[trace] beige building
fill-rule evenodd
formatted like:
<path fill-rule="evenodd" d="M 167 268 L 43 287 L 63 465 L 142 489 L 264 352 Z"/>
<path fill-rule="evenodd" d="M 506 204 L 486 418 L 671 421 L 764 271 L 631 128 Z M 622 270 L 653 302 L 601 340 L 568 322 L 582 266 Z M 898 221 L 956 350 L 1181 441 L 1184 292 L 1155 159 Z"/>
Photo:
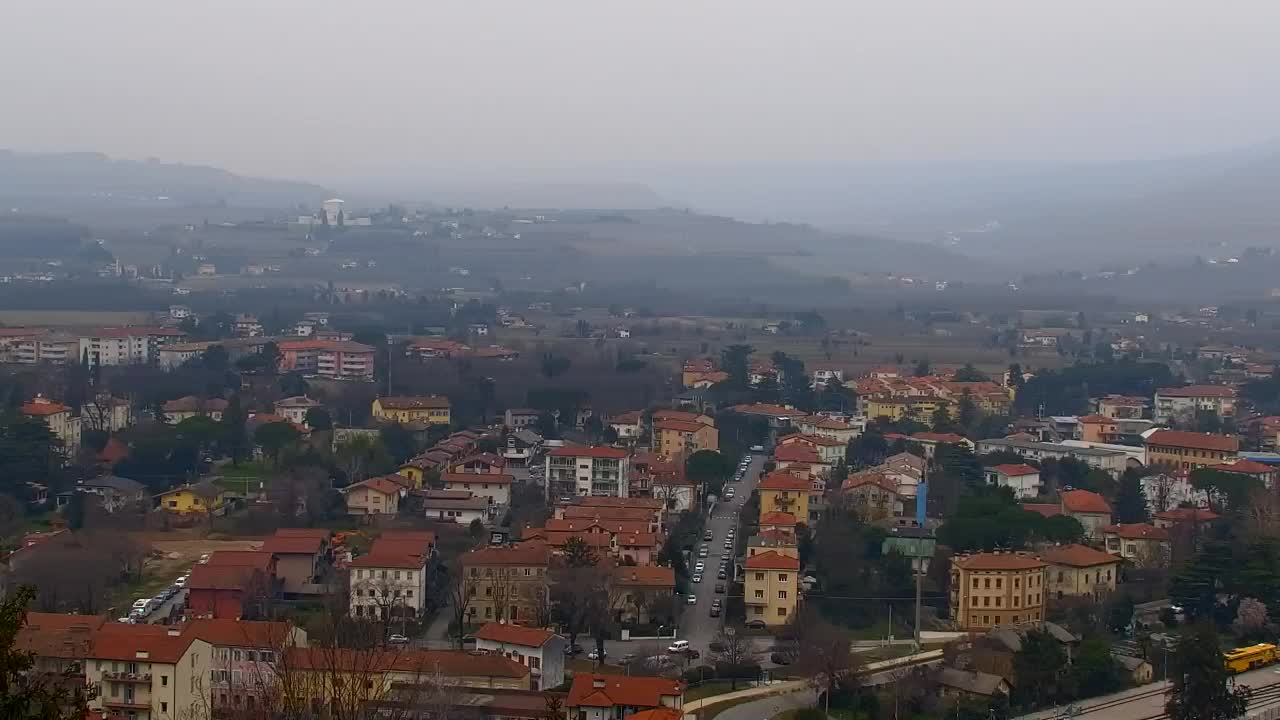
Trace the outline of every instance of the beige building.
<path fill-rule="evenodd" d="M 1012 552 L 984 552 L 954 557 L 952 562 L 950 607 L 953 621 L 960 630 L 988 630 L 1001 625 L 1043 621 L 1045 597 L 1047 590 L 1047 563 L 1032 555 Z"/>
<path fill-rule="evenodd" d="M 79 451 L 81 439 L 81 418 L 73 415 L 70 407 L 41 396 L 36 396 L 33 400 L 22 405 L 20 409 L 23 415 L 44 421 L 50 430 L 62 443 L 68 458 L 73 458 Z"/>
<path fill-rule="evenodd" d="M 798 578 L 801 564 L 797 558 L 771 550 L 754 554 L 747 558 L 745 564 L 745 593 L 746 622 L 762 621 L 768 626 L 784 625 L 792 619 L 798 600 Z"/>
<path fill-rule="evenodd" d="M 696 421 L 676 419 L 660 419 L 653 422 L 653 448 L 655 453 L 669 458 L 676 457 L 704 450 L 718 450 L 718 432 L 715 426 Z"/>
<path fill-rule="evenodd" d="M 137 720 L 178 720 L 182 718 L 199 717 L 211 707 L 210 683 L 213 647 L 189 629 L 143 624 L 107 623 L 95 633 L 84 667 L 86 683 L 90 690 L 89 710 L 100 710 L 110 717 L 128 717 Z"/>
<path fill-rule="evenodd" d="M 348 514 L 357 515 L 397 515 L 402 497 L 407 491 L 407 484 L 403 484 L 387 477 L 375 477 L 351 485 L 344 489 Z"/>
<path fill-rule="evenodd" d="M 547 574 L 550 556 L 550 547 L 543 541 L 529 541 L 503 547 L 487 547 L 467 552 L 461 557 L 462 579 L 467 600 L 466 614 L 472 623 L 501 620 L 536 624 L 545 619 L 537 617 L 547 605 L 548 581 Z"/>
<path fill-rule="evenodd" d="M 1168 529 L 1147 523 L 1129 523 L 1112 525 L 1104 528 L 1103 538 L 1107 551 L 1120 557 L 1138 567 L 1149 568 L 1163 567 L 1168 564 L 1170 553 L 1170 533 Z"/>
<path fill-rule="evenodd" d="M 1041 559 L 1047 563 L 1048 593 L 1050 597 L 1059 599 L 1070 596 L 1088 597 L 1101 599 L 1115 590 L 1121 558 L 1106 552 L 1077 544 L 1048 548 L 1041 553 Z"/>

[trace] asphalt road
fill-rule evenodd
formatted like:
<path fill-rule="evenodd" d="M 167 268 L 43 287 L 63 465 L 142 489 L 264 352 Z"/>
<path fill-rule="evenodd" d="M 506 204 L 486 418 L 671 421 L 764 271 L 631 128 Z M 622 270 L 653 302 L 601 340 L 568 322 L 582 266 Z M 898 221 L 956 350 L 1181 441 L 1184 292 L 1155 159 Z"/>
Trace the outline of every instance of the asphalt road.
<path fill-rule="evenodd" d="M 1074 704 L 1075 714 L 1093 720 L 1132 720 L 1136 718 L 1156 718 L 1167 717 L 1164 710 L 1167 683 L 1159 682 L 1145 685 L 1122 692 L 1081 701 Z M 1236 675 L 1233 680 L 1239 685 L 1248 686 L 1254 690 L 1255 697 L 1249 704 L 1250 711 L 1274 705 L 1280 700 L 1275 693 L 1280 687 L 1280 671 L 1272 666 Z M 1059 707 L 1022 716 L 1018 720 L 1056 720 L 1065 716 L 1065 708 Z"/>

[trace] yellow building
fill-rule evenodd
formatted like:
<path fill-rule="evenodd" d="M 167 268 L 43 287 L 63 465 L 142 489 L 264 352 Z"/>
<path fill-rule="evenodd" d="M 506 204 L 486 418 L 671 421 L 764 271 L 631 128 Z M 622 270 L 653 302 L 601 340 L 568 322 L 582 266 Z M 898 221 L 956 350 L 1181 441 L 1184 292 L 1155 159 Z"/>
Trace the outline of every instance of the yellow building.
<path fill-rule="evenodd" d="M 1040 555 L 1047 564 L 1048 592 L 1049 597 L 1060 599 L 1069 596 L 1080 596 L 1101 599 L 1115 590 L 1121 558 L 1103 551 L 1077 544 L 1048 548 Z"/>
<path fill-rule="evenodd" d="M 450 401 L 446 396 L 397 396 L 376 398 L 372 405 L 372 415 L 375 419 L 405 424 L 415 422 L 430 424 L 449 424 L 451 420 Z"/>
<path fill-rule="evenodd" d="M 934 396 L 915 396 L 899 397 L 876 396 L 867 398 L 865 402 L 866 416 L 871 419 L 884 417 L 892 421 L 907 419 L 930 425 L 938 409 L 945 409 L 949 417 L 953 417 L 953 403 L 945 398 Z"/>
<path fill-rule="evenodd" d="M 759 484 L 757 489 L 760 499 L 760 512 L 762 516 L 772 512 L 788 513 L 797 518 L 809 518 L 809 498 L 812 488 L 812 481 L 786 472 L 776 471 L 767 475 Z"/>
<path fill-rule="evenodd" d="M 1239 450 L 1239 439 L 1233 436 L 1172 430 L 1158 430 L 1146 437 L 1145 444 L 1148 466 L 1162 466 L 1176 469 L 1191 470 L 1206 466 L 1222 464 L 1234 460 Z"/>
<path fill-rule="evenodd" d="M 469 622 L 478 624 L 490 621 L 525 622 L 539 622 L 538 613 L 547 606 L 548 581 L 547 574 L 550 555 L 549 545 L 541 541 L 527 541 L 507 547 L 488 547 L 470 551 L 461 556 L 462 581 L 467 601 L 466 614 Z"/>
<path fill-rule="evenodd" d="M 798 598 L 798 580 L 800 565 L 799 559 L 772 550 L 752 554 L 746 560 L 744 599 L 747 622 L 762 621 L 768 626 L 785 625 L 794 613 Z"/>
<path fill-rule="evenodd" d="M 1047 563 L 1032 555 L 1012 552 L 984 552 L 953 558 L 951 572 L 950 605 L 953 622 L 961 630 L 988 630 L 1000 625 L 1043 621 L 1045 598 L 1047 591 Z"/>
<path fill-rule="evenodd" d="M 653 426 L 654 451 L 663 456 L 670 458 L 705 450 L 718 450 L 718 432 L 715 426 L 694 421 L 672 419 L 656 420 Z"/>
<path fill-rule="evenodd" d="M 161 494 L 160 498 L 159 507 L 167 511 L 183 514 L 192 513 L 214 513 L 220 511 L 226 503 L 225 491 L 211 481 L 202 482 L 174 488 Z"/>

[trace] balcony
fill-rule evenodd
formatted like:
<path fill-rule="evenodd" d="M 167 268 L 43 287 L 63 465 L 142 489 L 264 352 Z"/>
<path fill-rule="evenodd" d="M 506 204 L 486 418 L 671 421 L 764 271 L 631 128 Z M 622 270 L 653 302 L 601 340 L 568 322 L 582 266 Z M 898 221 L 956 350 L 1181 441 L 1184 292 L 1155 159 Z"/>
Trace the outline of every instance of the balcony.
<path fill-rule="evenodd" d="M 768 603 L 767 598 L 744 598 L 744 604 L 748 606 L 758 606 L 767 607 Z"/>
<path fill-rule="evenodd" d="M 106 707 L 140 711 L 150 711 L 151 707 L 151 703 L 139 701 L 137 698 L 115 698 L 103 697 L 101 700 L 102 705 Z"/>
<path fill-rule="evenodd" d="M 141 683 L 150 684 L 152 680 L 152 673 L 107 672 L 103 672 L 103 679 L 112 681 Z"/>

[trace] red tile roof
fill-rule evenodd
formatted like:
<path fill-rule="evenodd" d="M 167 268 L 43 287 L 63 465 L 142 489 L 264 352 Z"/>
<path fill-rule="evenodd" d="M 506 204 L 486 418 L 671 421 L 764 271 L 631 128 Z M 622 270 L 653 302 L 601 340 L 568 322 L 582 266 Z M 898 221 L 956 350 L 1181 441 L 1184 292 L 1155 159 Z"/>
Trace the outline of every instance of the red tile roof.
<path fill-rule="evenodd" d="M 79 660 L 85 658 L 90 647 L 93 636 L 106 622 L 106 616 L 51 613 L 28 612 L 24 624 L 15 637 L 15 648 L 43 657 Z"/>
<path fill-rule="evenodd" d="M 772 511 L 763 514 L 759 517 L 758 526 L 794 526 L 798 523 L 795 515 L 791 513 Z"/>
<path fill-rule="evenodd" d="M 461 565 L 465 567 L 475 565 L 486 565 L 503 566 L 507 565 L 524 566 L 544 566 L 548 564 L 549 554 L 549 546 L 544 542 L 529 541 L 506 547 L 492 547 L 476 549 L 463 554 L 461 558 Z"/>
<path fill-rule="evenodd" d="M 1120 562 L 1121 558 L 1090 547 L 1078 544 L 1049 548 L 1041 553 L 1041 559 L 1051 564 L 1064 565 L 1074 567 L 1089 567 L 1108 564 L 1116 564 Z"/>
<path fill-rule="evenodd" d="M 664 430 L 679 432 L 686 432 L 690 433 L 697 432 L 709 426 L 697 422 L 674 419 L 658 420 L 654 424 L 654 429 L 659 431 Z"/>
<path fill-rule="evenodd" d="M 398 494 L 404 487 L 403 485 L 385 477 L 375 477 L 348 486 L 347 490 L 353 490 L 361 487 L 370 489 L 383 495 L 391 495 Z"/>
<path fill-rule="evenodd" d="M 1096 414 L 1092 414 L 1079 417 L 1078 420 L 1080 423 L 1091 424 L 1113 424 L 1117 422 L 1117 419 Z"/>
<path fill-rule="evenodd" d="M 617 706 L 653 709 L 663 707 L 662 697 L 667 696 L 683 696 L 683 686 L 679 681 L 660 677 L 613 675 L 579 672 L 574 674 L 572 686 L 565 704 L 568 708 L 583 707 L 601 707 L 610 708 Z"/>
<path fill-rule="evenodd" d="M 1158 527 L 1147 523 L 1112 524 L 1104 528 L 1104 534 L 1114 534 L 1123 539 L 1167 541 L 1171 538 L 1167 529 Z"/>
<path fill-rule="evenodd" d="M 1271 474 L 1276 473 L 1278 468 L 1273 466 L 1268 465 L 1247 459 L 1241 459 L 1234 462 L 1210 466 L 1207 469 L 1240 474 L 1255 475 Z"/>
<path fill-rule="evenodd" d="M 90 659 L 173 664 L 179 661 L 196 638 L 194 633 L 160 625 L 142 624 L 106 623 L 94 635 L 89 653 Z M 139 657 L 139 652 L 146 653 L 145 657 Z"/>
<path fill-rule="evenodd" d="M 1201 398 L 1208 397 L 1227 398 L 1236 397 L 1236 392 L 1234 388 L 1220 385 L 1190 385 L 1177 388 L 1161 388 L 1156 391 L 1156 395 L 1167 397 L 1178 397 Z"/>
<path fill-rule="evenodd" d="M 1036 467 L 1025 464 L 1001 464 L 987 468 L 1006 476 L 1013 477 L 1035 474 L 1039 474 L 1040 470 Z"/>
<path fill-rule="evenodd" d="M 1170 430 L 1158 430 L 1147 437 L 1145 442 L 1148 447 L 1153 445 L 1182 447 L 1223 452 L 1237 452 L 1239 448 L 1239 439 L 1233 436 Z"/>
<path fill-rule="evenodd" d="M 625 498 L 606 496 L 585 496 L 574 499 L 573 506 L 595 508 L 641 508 L 653 511 L 665 509 L 665 502 L 659 499 L 639 497 L 635 498 Z"/>
<path fill-rule="evenodd" d="M 983 552 L 970 555 L 953 558 L 953 564 L 966 570 L 1031 570 L 1045 567 L 1045 563 L 1034 556 L 1020 553 L 990 552 Z"/>
<path fill-rule="evenodd" d="M 490 622 L 485 624 L 481 629 L 474 634 L 476 639 L 531 647 L 541 647 L 556 635 L 552 632 L 544 629 L 528 627 L 517 625 Z"/>
<path fill-rule="evenodd" d="M 1215 512 L 1206 508 L 1199 508 L 1182 507 L 1156 513 L 1153 516 L 1158 519 L 1176 523 L 1181 522 L 1206 522 L 1216 520 L 1221 516 Z"/>
<path fill-rule="evenodd" d="M 320 553 L 324 544 L 324 539 L 319 537 L 278 536 L 267 537 L 259 551 L 280 554 L 305 554 L 314 555 Z"/>
<path fill-rule="evenodd" d="M 898 483 L 882 473 L 873 471 L 863 471 L 849 476 L 842 483 L 841 490 L 852 490 L 867 485 L 875 485 L 882 489 L 896 494 L 898 490 Z"/>
<path fill-rule="evenodd" d="M 245 590 L 255 583 L 255 578 L 265 578 L 263 572 L 251 566 L 243 565 L 233 565 L 213 566 L 205 564 L 198 564 L 192 569 L 186 587 L 191 590 Z M 270 559 L 270 554 L 262 554 Z"/>
<path fill-rule="evenodd" d="M 639 586 L 675 589 L 675 577 L 674 570 L 669 567 L 647 566 L 619 566 L 613 570 L 614 582 L 621 586 Z"/>
<path fill-rule="evenodd" d="M 624 520 L 616 519 L 572 518 L 567 517 L 562 519 L 550 518 L 544 524 L 545 529 L 552 531 L 568 531 L 579 532 L 598 527 L 606 533 L 635 533 L 648 532 L 651 524 L 645 521 Z"/>
<path fill-rule="evenodd" d="M 732 406 L 732 410 L 742 414 L 764 415 L 776 417 L 781 417 L 798 418 L 807 416 L 806 412 L 796 409 L 774 404 L 755 403 Z"/>
<path fill-rule="evenodd" d="M 776 448 L 773 454 L 774 459 L 779 462 L 783 462 L 794 463 L 794 462 L 805 463 L 818 464 L 822 462 L 820 455 L 812 449 L 798 444 L 794 444 L 784 445 Z"/>
<path fill-rule="evenodd" d="M 1102 514 L 1110 515 L 1111 507 L 1103 497 L 1097 493 L 1085 490 L 1070 490 L 1061 493 L 1061 502 L 1064 509 L 1069 513 Z"/>
<path fill-rule="evenodd" d="M 196 619 L 189 622 L 186 628 L 198 638 L 218 647 L 232 647 L 276 649 L 285 647 L 289 644 L 293 629 L 288 623 L 280 622 L 240 620 L 228 619 Z"/>
<path fill-rule="evenodd" d="M 43 398 L 37 398 L 29 402 L 25 403 L 21 406 L 21 412 L 26 415 L 35 416 L 47 416 L 69 411 L 71 407 Z"/>
<path fill-rule="evenodd" d="M 745 565 L 747 569 L 792 570 L 797 572 L 800 568 L 800 561 L 796 558 L 781 554 L 774 551 L 766 551 L 752 555 L 746 559 Z"/>
<path fill-rule="evenodd" d="M 1062 509 L 1060 505 L 1055 503 L 1023 503 L 1021 506 L 1023 510 L 1037 513 L 1047 517 L 1052 517 L 1062 514 Z"/>
<path fill-rule="evenodd" d="M 403 650 L 371 651 L 334 648 L 309 647 L 289 649 L 286 654 L 287 666 L 301 671 L 346 672 L 364 673 L 372 671 L 411 673 L 427 676 L 438 673 L 447 677 L 498 677 L 519 679 L 528 677 L 530 670 L 521 664 L 497 654 L 484 654 L 461 651 Z"/>
<path fill-rule="evenodd" d="M 587 457 L 603 459 L 624 459 L 628 457 L 627 451 L 616 448 L 604 446 L 588 446 L 566 445 L 567 446 L 552 449 L 546 455 L 553 457 Z"/>
<path fill-rule="evenodd" d="M 811 489 L 811 481 L 783 471 L 775 471 L 767 475 L 760 481 L 758 488 L 764 490 L 781 490 L 802 491 Z"/>

